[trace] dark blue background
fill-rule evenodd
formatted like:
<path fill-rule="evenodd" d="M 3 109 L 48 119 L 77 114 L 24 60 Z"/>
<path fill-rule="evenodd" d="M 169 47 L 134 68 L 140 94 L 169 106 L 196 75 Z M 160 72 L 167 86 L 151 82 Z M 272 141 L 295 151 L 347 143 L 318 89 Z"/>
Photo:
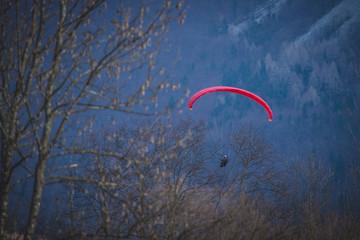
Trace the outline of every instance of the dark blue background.
<path fill-rule="evenodd" d="M 184 25 L 173 25 L 169 33 L 169 41 L 172 45 L 172 51 L 179 54 L 179 60 L 172 75 L 173 80 L 182 82 L 182 88 L 189 89 L 190 93 L 181 107 L 182 116 L 205 120 L 220 139 L 223 135 L 249 123 L 262 130 L 278 152 L 287 157 L 306 156 L 313 154 L 327 162 L 339 172 L 345 168 L 353 148 L 353 142 L 348 129 L 354 123 L 347 110 L 356 111 L 355 103 L 359 101 L 360 81 L 356 75 L 356 67 L 358 70 L 360 47 L 360 1 L 354 0 L 315 0 L 277 0 L 259 1 L 233 0 L 224 1 L 188 1 L 187 17 Z M 274 117 L 272 122 L 268 122 L 267 113 L 256 103 L 242 96 L 226 93 L 213 93 L 203 97 L 196 102 L 192 111 L 187 109 L 187 101 L 197 90 L 216 85 L 221 85 L 237 87 L 253 92 L 265 100 L 273 110 Z"/>

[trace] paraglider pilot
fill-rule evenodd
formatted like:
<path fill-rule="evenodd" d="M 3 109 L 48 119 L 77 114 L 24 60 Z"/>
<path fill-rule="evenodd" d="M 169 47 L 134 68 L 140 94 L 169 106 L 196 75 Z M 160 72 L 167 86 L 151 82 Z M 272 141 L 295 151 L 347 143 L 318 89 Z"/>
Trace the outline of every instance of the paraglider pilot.
<path fill-rule="evenodd" d="M 221 159 L 219 160 L 221 160 L 220 167 L 225 167 L 229 160 L 227 156 L 228 155 L 223 155 L 225 156 Z"/>

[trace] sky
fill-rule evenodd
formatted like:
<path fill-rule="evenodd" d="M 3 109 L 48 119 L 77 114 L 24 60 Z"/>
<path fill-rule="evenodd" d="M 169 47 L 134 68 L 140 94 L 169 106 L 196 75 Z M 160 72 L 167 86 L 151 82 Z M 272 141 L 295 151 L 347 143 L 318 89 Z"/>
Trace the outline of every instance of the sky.
<path fill-rule="evenodd" d="M 349 126 L 356 127 L 347 110 L 356 111 L 354 104 L 360 100 L 360 80 L 356 76 L 356 69 L 360 70 L 360 0 L 259 0 L 255 1 L 239 0 L 202 0 L 198 1 L 187 1 L 188 7 L 185 23 L 171 27 L 168 38 L 174 52 L 178 54 L 178 61 L 172 76 L 175 81 L 181 82 L 182 88 L 190 89 L 190 94 L 180 108 L 184 116 L 205 120 L 218 137 L 248 124 L 261 129 L 277 151 L 287 157 L 308 156 L 313 153 L 340 170 L 346 165 L 344 161 L 352 151 L 352 140 L 349 133 Z M 274 117 L 272 122 L 268 122 L 266 111 L 256 103 L 244 97 L 226 93 L 214 93 L 199 100 L 191 112 L 187 108 L 187 102 L 191 95 L 204 88 L 219 85 L 237 87 L 253 92 L 265 100 L 272 109 Z"/>

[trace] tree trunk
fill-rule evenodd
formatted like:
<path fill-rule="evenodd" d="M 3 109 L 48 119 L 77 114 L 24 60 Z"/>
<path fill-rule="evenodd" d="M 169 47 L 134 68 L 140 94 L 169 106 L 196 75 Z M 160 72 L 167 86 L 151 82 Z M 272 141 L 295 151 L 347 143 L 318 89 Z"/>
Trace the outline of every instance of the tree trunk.
<path fill-rule="evenodd" d="M 2 133 L 1 138 L 1 154 L 0 185 L 0 239 L 5 239 L 7 225 L 8 215 L 7 217 L 8 209 L 8 205 L 10 188 L 11 168 L 13 159 L 14 147 L 13 141 L 14 137 L 14 131 L 10 131 L 7 137 Z M 14 125 L 10 125 L 8 128 L 13 130 Z"/>
<path fill-rule="evenodd" d="M 40 154 L 38 163 L 35 172 L 34 181 L 34 185 L 32 199 L 30 207 L 30 212 L 28 220 L 27 227 L 24 240 L 30 240 L 34 237 L 33 236 L 36 226 L 37 220 L 39 215 L 42 193 L 45 183 L 44 175 L 46 168 L 46 162 L 47 162 L 45 158 L 42 154 Z"/>
<path fill-rule="evenodd" d="M 5 181 L 4 183 L 2 178 L 0 186 L 0 215 L 1 213 L 0 220 L 0 239 L 5 239 L 7 216 L 8 205 L 9 189 L 9 183 L 8 185 Z"/>
<path fill-rule="evenodd" d="M 39 148 L 38 163 L 37 161 L 34 178 L 33 193 L 30 207 L 30 211 L 24 240 L 31 240 L 33 237 L 37 222 L 39 214 L 40 208 L 43 189 L 45 185 L 45 177 L 46 165 L 48 160 L 49 148 L 49 142 L 52 128 L 55 116 L 55 113 L 51 111 L 52 108 L 51 103 L 52 99 L 50 97 L 46 103 L 45 112 L 46 122 L 43 131 Z M 53 88 L 53 81 L 48 85 L 47 96 L 51 95 Z"/>
<path fill-rule="evenodd" d="M 13 151 L 12 148 L 8 148 L 8 147 L 8 145 L 3 143 L 1 150 L 1 169 L 0 190 L 0 239 L 5 239 L 7 220 L 8 203 L 10 187 L 10 181 L 9 183 L 10 175 L 10 171 L 12 160 Z M 4 144 L 7 147 L 4 148 Z"/>

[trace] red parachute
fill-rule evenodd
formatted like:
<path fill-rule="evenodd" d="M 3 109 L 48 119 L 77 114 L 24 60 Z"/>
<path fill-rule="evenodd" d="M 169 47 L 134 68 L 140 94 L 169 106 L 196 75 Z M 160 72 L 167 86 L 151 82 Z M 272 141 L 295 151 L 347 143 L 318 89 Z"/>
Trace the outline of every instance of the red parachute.
<path fill-rule="evenodd" d="M 192 106 L 197 99 L 206 94 L 219 91 L 231 92 L 243 95 L 255 101 L 261 105 L 268 113 L 269 117 L 269 121 L 272 121 L 273 115 L 271 110 L 267 103 L 262 99 L 258 96 L 248 91 L 241 89 L 232 87 L 222 86 L 216 86 L 214 87 L 206 88 L 194 94 L 190 99 L 188 103 L 188 107 L 192 110 Z"/>

